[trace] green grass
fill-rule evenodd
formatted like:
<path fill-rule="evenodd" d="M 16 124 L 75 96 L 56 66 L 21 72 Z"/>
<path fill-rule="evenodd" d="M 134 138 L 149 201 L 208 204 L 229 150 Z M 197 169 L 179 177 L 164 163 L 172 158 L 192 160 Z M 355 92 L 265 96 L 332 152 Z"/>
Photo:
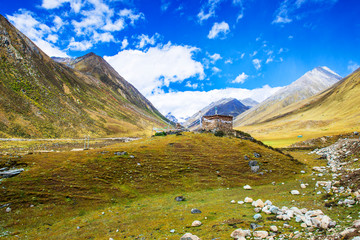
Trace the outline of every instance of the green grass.
<path fill-rule="evenodd" d="M 325 208 L 315 190 L 310 169 L 315 165 L 327 163 L 315 159 L 305 151 L 289 153 L 298 158 L 299 162 L 279 153 L 249 141 L 225 137 L 220 138 L 209 134 L 198 134 L 188 133 L 181 136 L 170 135 L 165 137 L 155 137 L 84 152 L 70 152 L 37 154 L 25 156 L 18 161 L 28 164 L 26 171 L 16 177 L 0 181 L 1 204 L 12 203 L 10 213 L 5 213 L 5 209 L 0 209 L 0 228 L 11 233 L 9 238 L 40 239 L 117 239 L 134 239 L 144 237 L 148 239 L 178 239 L 186 232 L 190 232 L 204 239 L 227 239 L 235 228 L 248 228 L 253 219 L 254 211 L 250 205 L 230 204 L 231 200 L 243 200 L 247 196 L 264 201 L 268 199 L 278 206 L 293 206 L 322 209 L 335 219 L 340 218 Z M 252 159 L 255 151 L 263 156 L 257 159 L 264 175 L 252 173 L 243 156 L 247 155 Z M 289 190 L 298 189 L 301 182 L 306 182 L 311 185 L 306 189 L 301 191 L 305 196 L 292 196 Z M 259 223 L 266 231 L 272 223 L 282 227 L 283 221 L 274 222 L 263 213 L 264 220 Z M 199 220 L 204 224 L 197 228 L 189 227 L 194 220 Z M 177 202 L 173 199 L 180 194 L 186 198 L 186 202 Z M 190 214 L 191 208 L 199 208 L 202 214 Z M 113 154 L 118 151 L 127 151 L 128 155 L 120 156 Z M 252 185 L 253 190 L 247 191 L 242 188 L 246 184 Z M 356 209 L 343 209 L 344 213 L 349 214 Z M 295 229 L 300 228 L 298 223 L 291 222 Z M 298 174 L 302 170 L 306 170 L 307 174 Z M 294 230 L 280 229 L 285 233 Z M 175 233 L 170 233 L 170 229 L 175 229 Z"/>

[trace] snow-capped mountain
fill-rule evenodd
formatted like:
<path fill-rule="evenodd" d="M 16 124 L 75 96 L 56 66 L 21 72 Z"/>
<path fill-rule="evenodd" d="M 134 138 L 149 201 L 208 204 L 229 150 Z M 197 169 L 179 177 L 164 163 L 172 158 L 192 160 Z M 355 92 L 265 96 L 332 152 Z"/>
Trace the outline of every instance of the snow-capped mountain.
<path fill-rule="evenodd" d="M 177 118 L 173 115 L 172 114 L 170 111 L 168 114 L 167 113 L 165 117 L 170 120 L 170 121 L 174 123 L 178 123 L 179 122 Z"/>
<path fill-rule="evenodd" d="M 259 104 L 247 111 L 238 116 L 235 120 L 234 125 L 239 126 L 248 125 L 258 123 L 274 117 L 276 116 L 280 109 L 282 109 L 287 106 L 294 103 L 310 97 L 316 94 L 325 90 L 330 87 L 341 79 L 342 77 L 327 67 L 318 67 L 306 73 L 301 77 L 289 85 L 284 87 L 275 93 Z"/>
<path fill-rule="evenodd" d="M 234 117 L 238 116 L 241 113 L 245 111 L 250 108 L 243 104 L 238 100 L 234 98 L 225 98 L 218 101 L 212 103 L 206 107 L 202 109 L 191 117 L 182 125 L 186 126 L 184 127 L 193 128 L 200 124 L 200 119 L 202 116 L 215 115 L 213 114 L 226 115 L 230 115 Z"/>

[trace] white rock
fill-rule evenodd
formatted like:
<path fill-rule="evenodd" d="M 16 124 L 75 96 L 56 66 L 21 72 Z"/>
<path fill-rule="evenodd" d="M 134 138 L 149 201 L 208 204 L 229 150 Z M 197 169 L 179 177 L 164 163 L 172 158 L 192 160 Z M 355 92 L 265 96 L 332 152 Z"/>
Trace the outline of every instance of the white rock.
<path fill-rule="evenodd" d="M 273 203 L 269 200 L 266 200 L 264 204 L 267 205 L 271 206 L 272 204 Z"/>
<path fill-rule="evenodd" d="M 9 207 L 7 207 L 5 211 L 8 213 L 11 212 L 12 209 Z"/>
<path fill-rule="evenodd" d="M 301 225 L 299 225 L 303 228 L 306 228 L 307 226 L 307 224 L 305 223 L 301 223 Z"/>
<path fill-rule="evenodd" d="M 200 240 L 200 238 L 195 235 L 194 235 L 190 233 L 187 233 L 183 235 L 180 239 L 181 240 Z"/>
<path fill-rule="evenodd" d="M 257 208 L 260 207 L 258 208 L 263 208 L 265 205 L 261 199 L 259 199 L 255 201 L 251 204 L 255 207 Z"/>
<path fill-rule="evenodd" d="M 305 184 L 301 184 L 300 186 L 303 190 L 304 188 L 305 190 L 306 186 Z"/>
<path fill-rule="evenodd" d="M 230 236 L 233 238 L 237 239 L 241 239 L 239 238 L 241 237 L 251 236 L 250 230 L 248 230 L 236 229 L 236 230 L 232 232 Z"/>
<path fill-rule="evenodd" d="M 193 227 L 197 227 L 202 225 L 202 223 L 200 221 L 197 220 L 193 221 L 193 222 L 191 226 Z"/>
<path fill-rule="evenodd" d="M 269 235 L 270 234 L 266 231 L 254 231 L 253 234 L 254 237 L 257 237 L 262 239 L 268 237 Z"/>
<path fill-rule="evenodd" d="M 244 204 L 244 201 L 239 201 L 236 203 L 240 204 Z"/>
<path fill-rule="evenodd" d="M 235 200 L 231 200 L 231 203 L 234 204 L 237 202 Z"/>
<path fill-rule="evenodd" d="M 353 223 L 353 227 L 358 228 L 360 228 L 360 220 L 355 220 Z"/>
<path fill-rule="evenodd" d="M 253 188 L 251 186 L 247 185 L 246 184 L 243 188 L 246 190 L 251 190 Z"/>
<path fill-rule="evenodd" d="M 330 221 L 331 221 L 330 217 L 329 217 L 326 215 L 325 214 L 321 220 L 320 228 L 321 226 L 321 228 L 326 230 L 327 229 L 329 228 Z"/>
<path fill-rule="evenodd" d="M 291 193 L 293 195 L 299 195 L 301 193 L 297 190 L 292 190 Z"/>
<path fill-rule="evenodd" d="M 279 231 L 278 230 L 277 226 L 273 225 L 271 226 L 270 227 L 270 231 L 275 232 Z"/>
<path fill-rule="evenodd" d="M 357 232 L 357 229 L 353 228 L 348 228 L 344 230 L 345 231 L 340 232 L 340 234 L 343 238 L 344 237 L 353 233 Z"/>
<path fill-rule="evenodd" d="M 247 196 L 244 200 L 245 203 L 252 203 L 253 201 L 253 199 L 248 197 Z"/>

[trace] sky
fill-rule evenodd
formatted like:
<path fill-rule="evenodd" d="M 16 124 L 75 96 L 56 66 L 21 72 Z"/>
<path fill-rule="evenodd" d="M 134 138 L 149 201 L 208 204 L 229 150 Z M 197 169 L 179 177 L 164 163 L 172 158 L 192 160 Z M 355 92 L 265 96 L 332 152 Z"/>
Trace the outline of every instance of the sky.
<path fill-rule="evenodd" d="M 192 115 L 209 104 L 222 98 L 233 97 L 241 100 L 249 97 L 259 102 L 318 66 L 326 66 L 344 77 L 360 66 L 360 0 L 184 0 L 36 0 L 28 1 L 17 0 L 7 2 L 1 6 L 0 13 L 28 37 L 49 56 L 66 57 L 77 57 L 93 52 L 107 60 L 119 74 L 132 84 L 165 115 L 170 112 L 180 120 Z"/>

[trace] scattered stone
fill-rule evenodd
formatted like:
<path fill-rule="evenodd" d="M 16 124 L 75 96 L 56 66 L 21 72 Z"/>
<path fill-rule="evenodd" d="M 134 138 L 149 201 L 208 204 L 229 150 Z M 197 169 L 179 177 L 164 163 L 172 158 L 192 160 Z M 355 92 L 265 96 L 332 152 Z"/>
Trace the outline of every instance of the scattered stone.
<path fill-rule="evenodd" d="M 199 240 L 201 239 L 197 236 L 190 233 L 186 233 L 179 239 L 182 240 Z"/>
<path fill-rule="evenodd" d="M 251 166 L 251 171 L 254 173 L 258 172 L 260 168 L 258 165 L 256 166 Z"/>
<path fill-rule="evenodd" d="M 14 169 L 12 170 L 0 171 L 0 178 L 10 178 L 15 176 L 19 174 L 25 170 L 23 169 Z"/>
<path fill-rule="evenodd" d="M 247 160 L 249 160 L 249 157 L 246 155 L 244 155 L 244 159 Z"/>
<path fill-rule="evenodd" d="M 301 223 L 301 225 L 299 225 L 303 228 L 306 228 L 307 226 L 307 224 L 305 223 Z"/>
<path fill-rule="evenodd" d="M 182 196 L 179 196 L 175 197 L 175 200 L 179 202 L 180 201 L 185 201 L 186 199 Z"/>
<path fill-rule="evenodd" d="M 265 203 L 265 205 L 267 205 L 271 206 L 272 204 L 273 203 L 269 200 L 266 200 Z"/>
<path fill-rule="evenodd" d="M 231 200 L 231 203 L 234 204 L 237 202 L 235 200 Z"/>
<path fill-rule="evenodd" d="M 301 193 L 297 190 L 292 190 L 291 193 L 293 195 L 299 195 Z"/>
<path fill-rule="evenodd" d="M 306 186 L 305 184 L 301 184 L 300 186 L 303 190 L 304 188 L 305 190 Z"/>
<path fill-rule="evenodd" d="M 252 207 L 253 206 L 257 208 L 263 208 L 265 205 L 261 199 L 259 199 L 255 201 L 252 203 Z"/>
<path fill-rule="evenodd" d="M 191 213 L 194 214 L 198 214 L 202 213 L 199 209 L 193 208 L 192 210 L 191 208 Z"/>
<path fill-rule="evenodd" d="M 244 238 L 247 236 L 251 236 L 251 234 L 250 230 L 248 230 L 236 229 L 236 230 L 232 232 L 230 236 L 233 238 L 238 239 L 238 240 L 242 238 L 246 239 Z"/>
<path fill-rule="evenodd" d="M 250 160 L 252 161 L 248 161 L 250 162 L 248 163 L 250 167 L 253 166 L 257 166 L 258 164 L 259 163 L 255 160 Z"/>
<path fill-rule="evenodd" d="M 123 152 L 114 152 L 114 155 L 119 155 L 119 156 L 123 155 L 127 155 L 129 154 L 125 151 L 121 151 Z"/>
<path fill-rule="evenodd" d="M 247 196 L 244 200 L 245 203 L 252 203 L 253 201 L 253 199 L 248 197 Z"/>
<path fill-rule="evenodd" d="M 253 188 L 251 186 L 247 185 L 246 184 L 243 188 L 246 190 L 251 190 Z"/>
<path fill-rule="evenodd" d="M 257 237 L 262 239 L 268 237 L 269 235 L 270 234 L 266 231 L 254 231 L 253 234 L 254 237 Z"/>
<path fill-rule="evenodd" d="M 278 232 L 278 230 L 277 226 L 273 225 L 271 226 L 270 227 L 270 231 L 274 232 Z"/>
<path fill-rule="evenodd" d="M 254 154 L 254 157 L 258 158 L 262 157 L 260 156 L 262 155 L 256 152 L 252 153 Z"/>
<path fill-rule="evenodd" d="M 262 227 L 262 226 L 255 223 L 251 223 L 250 225 L 251 229 L 255 230 L 257 228 Z"/>
<path fill-rule="evenodd" d="M 171 233 L 175 233 L 175 229 L 171 229 L 170 232 Z"/>
<path fill-rule="evenodd" d="M 193 221 L 193 222 L 191 226 L 194 227 L 198 227 L 202 225 L 202 223 L 200 221 L 197 220 Z"/>
<path fill-rule="evenodd" d="M 13 210 L 9 207 L 8 207 L 5 209 L 6 213 L 12 212 L 10 211 Z"/>
<path fill-rule="evenodd" d="M 236 203 L 240 204 L 244 204 L 244 201 L 239 201 Z"/>
<path fill-rule="evenodd" d="M 257 213 L 259 214 L 256 214 L 252 217 L 256 220 L 258 220 L 262 218 L 261 214 Z"/>

